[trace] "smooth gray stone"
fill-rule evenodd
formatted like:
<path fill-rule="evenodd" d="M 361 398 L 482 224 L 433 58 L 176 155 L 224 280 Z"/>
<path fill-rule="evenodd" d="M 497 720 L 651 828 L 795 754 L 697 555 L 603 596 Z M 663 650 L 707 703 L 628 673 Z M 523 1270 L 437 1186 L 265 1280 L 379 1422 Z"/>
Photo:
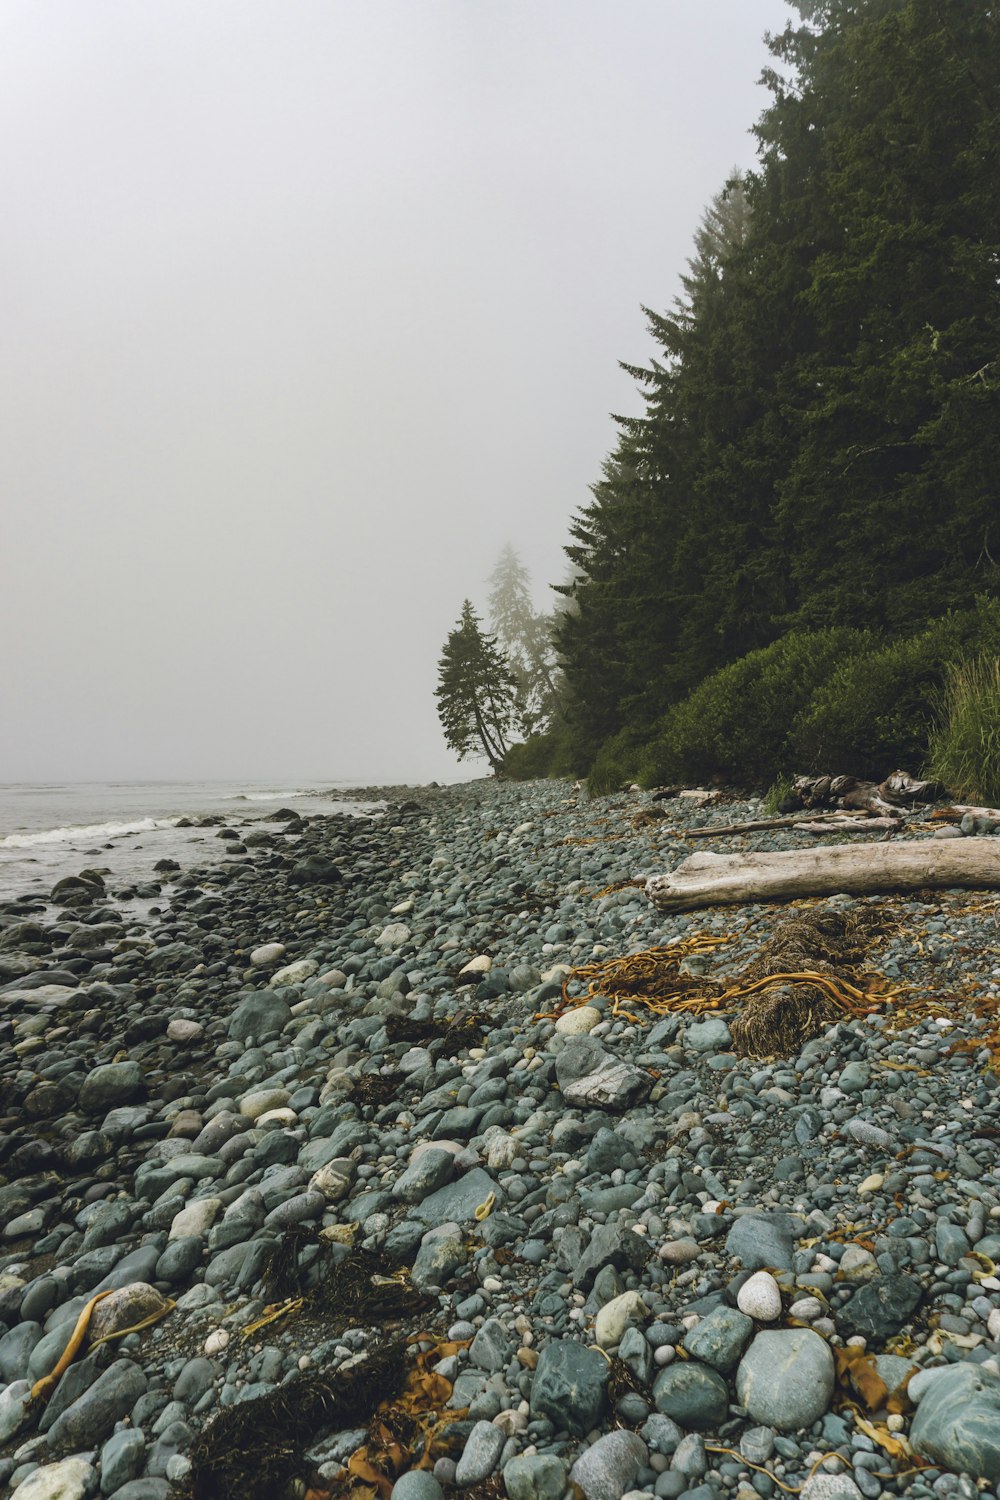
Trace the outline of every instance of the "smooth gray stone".
<path fill-rule="evenodd" d="M 455 1167 L 454 1153 L 439 1147 L 433 1147 L 421 1153 L 416 1161 L 411 1161 L 392 1187 L 392 1196 L 408 1203 L 416 1203 L 442 1187 L 454 1177 Z"/>
<path fill-rule="evenodd" d="M 476 1167 L 459 1178 L 429 1195 L 410 1209 L 410 1217 L 430 1226 L 452 1221 L 461 1224 L 474 1220 L 475 1211 L 493 1192 L 499 1205 L 503 1194 L 497 1183 L 484 1169 Z"/>
<path fill-rule="evenodd" d="M 625 1331 L 619 1344 L 618 1356 L 645 1385 L 649 1383 L 652 1367 L 652 1350 L 643 1332 L 638 1327 L 629 1327 Z"/>
<path fill-rule="evenodd" d="M 915 1451 L 949 1469 L 987 1479 L 993 1485 L 1000 1483 L 1000 1377 L 979 1365 L 960 1363 L 936 1372 L 934 1381 L 927 1388 L 919 1403 L 910 1429 L 910 1442 Z"/>
<path fill-rule="evenodd" d="M 40 1322 L 25 1320 L 11 1328 L 0 1340 L 0 1379 L 4 1384 L 24 1379 L 29 1371 L 30 1355 L 44 1334 Z"/>
<path fill-rule="evenodd" d="M 52 1448 L 64 1443 L 75 1446 L 92 1445 L 110 1434 L 116 1422 L 126 1416 L 146 1389 L 146 1376 L 138 1365 L 127 1359 L 119 1359 L 107 1368 L 82 1396 L 66 1409 L 49 1430 L 49 1440 Z"/>
<path fill-rule="evenodd" d="M 565 1430 L 576 1436 L 583 1436 L 597 1424 L 605 1408 L 609 1363 L 600 1353 L 573 1340 L 559 1340 L 551 1343 L 542 1351 L 535 1372 L 529 1399 L 531 1416 L 549 1418 L 558 1430 Z"/>
<path fill-rule="evenodd" d="M 592 1286 L 599 1272 L 607 1265 L 619 1271 L 629 1270 L 640 1271 L 650 1256 L 651 1248 L 646 1237 L 635 1234 L 627 1223 L 616 1221 L 597 1226 L 583 1252 L 572 1269 L 573 1279 L 580 1290 L 587 1291 Z"/>
<path fill-rule="evenodd" d="M 570 1471 L 570 1481 L 579 1486 L 588 1500 L 618 1500 L 632 1488 L 637 1474 L 648 1462 L 648 1453 L 645 1443 L 635 1433 L 619 1430 L 603 1435 L 577 1459 Z"/>
<path fill-rule="evenodd" d="M 258 1037 L 275 1032 L 280 1032 L 292 1018 L 290 1005 L 278 992 L 271 990 L 263 990 L 250 993 L 237 1007 L 230 1018 L 228 1032 L 231 1039 L 245 1042 L 250 1037 Z"/>
<path fill-rule="evenodd" d="M 796 1431 L 808 1427 L 826 1413 L 833 1392 L 835 1378 L 833 1357 L 827 1343 L 811 1329 L 772 1330 L 758 1334 L 740 1364 L 736 1376 L 737 1397 L 754 1421 L 785 1431 Z"/>
<path fill-rule="evenodd" d="M 728 1050 L 731 1044 L 731 1036 L 727 1023 L 716 1017 L 710 1017 L 702 1021 L 690 1022 L 684 1030 L 682 1041 L 685 1048 L 700 1053 L 708 1053 Z"/>
<path fill-rule="evenodd" d="M 208 1391 L 212 1389 L 219 1373 L 215 1364 L 206 1356 L 196 1356 L 187 1362 L 175 1381 L 172 1392 L 173 1398 L 192 1406 Z"/>
<path fill-rule="evenodd" d="M 862 1286 L 836 1314 L 837 1328 L 842 1337 L 863 1336 L 871 1342 L 882 1342 L 898 1333 L 922 1299 L 923 1289 L 919 1281 L 904 1274 L 892 1274 L 878 1277 Z"/>
<path fill-rule="evenodd" d="M 108 1500 L 171 1500 L 171 1496 L 176 1493 L 170 1482 L 164 1478 L 157 1478 L 149 1476 L 143 1476 L 127 1482 L 110 1496 Z"/>
<path fill-rule="evenodd" d="M 566 1488 L 566 1468 L 562 1458 L 555 1454 L 520 1455 L 509 1460 L 503 1469 L 503 1481 L 509 1500 L 561 1500 Z"/>
<path fill-rule="evenodd" d="M 714 1309 L 704 1317 L 685 1335 L 683 1348 L 691 1357 L 725 1374 L 735 1369 L 753 1335 L 754 1327 L 753 1320 L 736 1309 L 723 1306 Z"/>
<path fill-rule="evenodd" d="M 75 1361 L 64 1373 L 56 1385 L 39 1421 L 39 1431 L 46 1432 L 52 1427 L 60 1415 L 72 1405 L 95 1381 L 99 1368 L 96 1354 Z"/>
<path fill-rule="evenodd" d="M 765 1268 L 792 1270 L 794 1262 L 794 1234 L 792 1221 L 787 1214 L 774 1211 L 742 1215 L 736 1219 L 727 1236 L 726 1249 L 728 1254 L 740 1260 L 745 1268 L 752 1271 Z"/>
<path fill-rule="evenodd" d="M 116 1290 L 136 1282 L 150 1283 L 155 1279 L 155 1270 L 163 1247 L 152 1244 L 140 1247 L 124 1256 L 104 1278 L 92 1290 L 93 1294 L 107 1290 Z"/>
<path fill-rule="evenodd" d="M 425 1291 L 447 1287 L 456 1271 L 466 1264 L 468 1255 L 462 1235 L 457 1232 L 451 1234 L 445 1233 L 422 1240 L 411 1270 L 411 1281 L 418 1290 Z"/>
<path fill-rule="evenodd" d="M 78 1100 L 80 1109 L 91 1114 L 104 1114 L 114 1107 L 128 1103 L 143 1087 L 142 1070 L 137 1062 L 129 1060 L 118 1063 L 103 1064 L 91 1070 L 81 1086 Z"/>
<path fill-rule="evenodd" d="M 189 1425 L 184 1420 L 175 1420 L 162 1430 L 147 1456 L 147 1473 L 156 1477 L 166 1477 L 167 1469 L 171 1459 L 179 1454 L 184 1454 L 190 1446 L 192 1434 Z"/>
<path fill-rule="evenodd" d="M 684 1475 L 687 1480 L 702 1479 L 708 1471 L 708 1463 L 704 1441 L 699 1433 L 688 1433 L 678 1445 L 673 1456 L 671 1467 Z"/>
<path fill-rule="evenodd" d="M 101 1480 L 101 1493 L 107 1497 L 128 1482 L 138 1477 L 144 1465 L 146 1442 L 142 1432 L 134 1428 L 127 1428 L 113 1434 L 104 1444 L 100 1456 Z"/>
<path fill-rule="evenodd" d="M 474 1338 L 469 1350 L 469 1360 L 473 1365 L 492 1373 L 503 1370 L 513 1357 L 513 1346 L 504 1324 L 497 1318 L 491 1318 L 484 1323 Z"/>
<path fill-rule="evenodd" d="M 506 1438 L 502 1430 L 488 1421 L 478 1421 L 470 1433 L 456 1468 L 456 1484 L 462 1487 L 469 1486 L 482 1482 L 494 1472 L 499 1462 Z"/>
<path fill-rule="evenodd" d="M 971 1247 L 964 1231 L 959 1227 L 943 1219 L 938 1219 L 935 1228 L 935 1246 L 938 1259 L 947 1266 L 955 1267 L 964 1256 L 968 1255 Z"/>
<path fill-rule="evenodd" d="M 0 1389 L 0 1445 L 5 1444 L 35 1418 L 27 1401 L 31 1390 L 31 1383 L 25 1379 L 19 1379 Z"/>
<path fill-rule="evenodd" d="M 182 1237 L 169 1242 L 156 1264 L 154 1280 L 175 1284 L 187 1280 L 192 1272 L 202 1261 L 204 1246 L 203 1238 L 199 1235 Z"/>
<path fill-rule="evenodd" d="M 652 1452 L 669 1455 L 675 1451 L 683 1436 L 683 1430 L 673 1419 L 664 1413 L 654 1412 L 647 1418 L 639 1433 Z"/>
<path fill-rule="evenodd" d="M 714 1428 L 724 1421 L 728 1413 L 729 1394 L 726 1382 L 715 1370 L 706 1365 L 691 1361 L 670 1365 L 661 1372 L 653 1385 L 653 1396 L 658 1411 L 670 1417 L 684 1429 L 701 1431 Z"/>
<path fill-rule="evenodd" d="M 245 1264 L 253 1252 L 255 1245 L 254 1240 L 247 1240 L 219 1252 L 213 1257 L 205 1269 L 204 1282 L 211 1287 L 234 1286 Z"/>
<path fill-rule="evenodd" d="M 390 1500 L 444 1500 L 444 1492 L 438 1480 L 428 1472 L 412 1469 L 401 1475 L 394 1484 L 391 1493 Z"/>

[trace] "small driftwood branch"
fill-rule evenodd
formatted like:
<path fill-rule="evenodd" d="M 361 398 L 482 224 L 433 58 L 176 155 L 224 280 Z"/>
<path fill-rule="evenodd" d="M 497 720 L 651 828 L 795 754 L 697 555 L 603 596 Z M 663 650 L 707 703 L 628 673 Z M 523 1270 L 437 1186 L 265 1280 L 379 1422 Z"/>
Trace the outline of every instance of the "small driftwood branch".
<path fill-rule="evenodd" d="M 914 889 L 951 887 L 1000 888 L 1000 838 L 975 837 L 958 840 L 910 840 L 859 846 L 847 844 L 779 852 L 726 855 L 702 852 L 691 855 L 671 873 L 649 877 L 644 890 L 658 911 L 673 912 L 720 904 L 740 904 L 837 893 L 871 894 Z"/>
<path fill-rule="evenodd" d="M 854 834 L 899 831 L 901 824 L 898 817 L 885 817 L 851 816 L 847 814 L 830 818 L 829 822 L 822 822 L 817 818 L 806 821 L 796 821 L 793 825 L 794 831 L 823 834 L 839 831 Z"/>
<path fill-rule="evenodd" d="M 787 827 L 795 828 L 803 826 L 800 814 L 727 824 L 710 825 L 685 831 L 685 838 L 694 839 L 741 834 Z M 821 821 L 837 822 L 842 825 L 856 821 L 866 821 L 865 813 L 861 812 L 851 815 L 838 811 L 815 814 L 810 821 L 815 824 Z"/>

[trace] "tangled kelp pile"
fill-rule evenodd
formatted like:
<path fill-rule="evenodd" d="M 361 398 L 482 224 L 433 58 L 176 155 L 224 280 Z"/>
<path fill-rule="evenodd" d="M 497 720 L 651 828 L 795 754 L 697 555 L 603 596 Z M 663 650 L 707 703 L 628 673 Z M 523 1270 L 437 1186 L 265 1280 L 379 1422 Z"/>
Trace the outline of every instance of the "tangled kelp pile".
<path fill-rule="evenodd" d="M 882 908 L 865 905 L 845 910 L 828 906 L 794 911 L 781 922 L 755 958 L 735 979 L 727 982 L 681 970 L 685 960 L 707 956 L 732 938 L 700 932 L 678 942 L 573 969 L 564 977 L 559 1015 L 602 996 L 613 1016 L 638 1021 L 637 1008 L 657 1016 L 684 1014 L 695 1017 L 732 1010 L 743 1002 L 730 1027 L 734 1049 L 740 1056 L 765 1056 L 789 1052 L 838 1019 L 871 1014 L 896 993 L 883 978 L 860 968 L 873 939 L 887 930 Z"/>
<path fill-rule="evenodd" d="M 307 1371 L 269 1394 L 223 1409 L 209 1424 L 192 1449 L 188 1500 L 273 1500 L 291 1479 L 304 1475 L 304 1450 L 321 1431 L 353 1426 L 369 1427 L 369 1444 L 351 1458 L 351 1477 L 344 1485 L 360 1490 L 355 1500 L 371 1500 L 382 1491 L 386 1471 L 400 1472 L 429 1453 L 442 1428 L 457 1419 L 453 1411 L 443 1423 L 437 1417 L 452 1389 L 429 1369 L 426 1349 L 410 1359 L 412 1336 L 391 1334 L 390 1330 L 428 1310 L 432 1302 L 413 1287 L 406 1272 L 385 1255 L 360 1249 L 347 1252 L 306 1226 L 295 1226 L 277 1243 L 265 1264 L 262 1279 L 268 1303 L 262 1314 L 242 1330 L 249 1338 L 271 1323 L 294 1317 L 320 1323 L 325 1333 L 334 1334 L 354 1325 L 380 1329 L 365 1358 L 328 1376 Z M 445 1357 L 437 1346 L 434 1358 Z"/>
<path fill-rule="evenodd" d="M 244 1330 L 245 1336 L 285 1317 L 306 1312 L 326 1325 L 331 1334 L 355 1326 L 375 1326 L 383 1329 L 426 1310 L 432 1302 L 412 1285 L 407 1270 L 384 1253 L 358 1248 L 345 1252 L 343 1245 L 306 1225 L 291 1226 L 269 1252 L 260 1275 L 267 1304 L 262 1315 Z"/>
<path fill-rule="evenodd" d="M 192 1467 L 184 1492 L 185 1500 L 276 1500 L 294 1479 L 308 1483 L 307 1495 L 320 1500 L 387 1500 L 396 1477 L 409 1469 L 428 1469 L 451 1448 L 448 1430 L 467 1413 L 446 1407 L 454 1387 L 432 1367 L 467 1347 L 468 1341 L 434 1342 L 428 1335 L 375 1340 L 364 1357 L 328 1376 L 304 1373 L 271 1393 L 221 1410 L 196 1440 L 191 1452 Z M 322 1479 L 307 1458 L 306 1449 L 321 1434 L 351 1427 L 366 1429 L 366 1441 L 350 1455 L 345 1467 L 333 1481 Z"/>
<path fill-rule="evenodd" d="M 367 1425 L 381 1400 L 394 1397 L 402 1390 L 406 1376 L 406 1340 L 385 1340 L 371 1347 L 364 1360 L 329 1377 L 308 1372 L 267 1394 L 221 1409 L 195 1440 L 190 1453 L 191 1466 L 186 1493 L 187 1500 L 276 1500 L 290 1480 L 301 1476 L 305 1466 L 304 1449 L 320 1430 Z"/>
<path fill-rule="evenodd" d="M 415 1045 L 440 1040 L 453 1050 L 479 1045 L 483 1040 L 484 1016 L 461 1009 L 455 1016 L 442 1020 L 430 1018 L 418 1019 L 408 1015 L 390 1015 L 386 1017 L 385 1028 L 389 1042 L 407 1042 Z"/>

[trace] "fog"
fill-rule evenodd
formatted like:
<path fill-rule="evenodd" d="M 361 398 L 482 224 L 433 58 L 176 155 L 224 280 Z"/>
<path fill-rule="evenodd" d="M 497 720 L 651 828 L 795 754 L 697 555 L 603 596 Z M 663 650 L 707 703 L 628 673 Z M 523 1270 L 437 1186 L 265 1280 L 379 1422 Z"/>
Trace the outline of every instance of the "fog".
<path fill-rule="evenodd" d="M 676 295 L 701 212 L 735 165 L 753 165 L 751 126 L 765 106 L 763 33 L 786 24 L 783 0 L 86 0 L 8 0 L 0 10 L 0 271 L 6 296 L 0 357 L 2 527 L 0 780 L 295 777 L 420 781 L 483 774 L 483 764 L 458 764 L 443 743 L 433 695 L 441 649 L 466 596 L 484 608 L 491 569 L 508 542 L 531 571 L 539 609 L 564 573 L 568 526 L 616 439 L 609 412 L 637 412 L 640 398 L 616 361 L 643 362 L 652 352 L 640 304 L 666 309 Z"/>

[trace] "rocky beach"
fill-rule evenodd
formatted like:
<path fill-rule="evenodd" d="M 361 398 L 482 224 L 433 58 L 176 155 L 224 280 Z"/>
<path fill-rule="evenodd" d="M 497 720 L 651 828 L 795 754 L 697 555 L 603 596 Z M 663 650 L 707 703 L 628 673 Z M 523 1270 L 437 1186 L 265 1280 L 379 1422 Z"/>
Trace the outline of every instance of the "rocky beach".
<path fill-rule="evenodd" d="M 639 878 L 673 870 L 694 848 L 693 832 L 761 817 L 761 801 L 716 793 L 657 801 L 639 792 L 592 800 L 566 782 L 367 790 L 387 803 L 376 817 L 278 812 L 248 833 L 238 814 L 212 834 L 227 846 L 221 862 L 159 871 L 140 915 L 99 867 L 0 906 L 0 1490 L 21 1500 L 237 1500 L 272 1497 L 436 1500 L 456 1494 L 524 1500 L 752 1500 L 800 1490 L 808 1500 L 1000 1496 L 1000 894 L 956 889 L 656 912 Z M 809 1034 L 773 1054 L 747 1055 L 736 991 L 790 920 L 843 942 L 836 1008 Z M 701 851 L 781 850 L 838 839 L 784 828 L 697 838 Z M 931 840 L 945 832 L 917 812 L 894 837 Z"/>

